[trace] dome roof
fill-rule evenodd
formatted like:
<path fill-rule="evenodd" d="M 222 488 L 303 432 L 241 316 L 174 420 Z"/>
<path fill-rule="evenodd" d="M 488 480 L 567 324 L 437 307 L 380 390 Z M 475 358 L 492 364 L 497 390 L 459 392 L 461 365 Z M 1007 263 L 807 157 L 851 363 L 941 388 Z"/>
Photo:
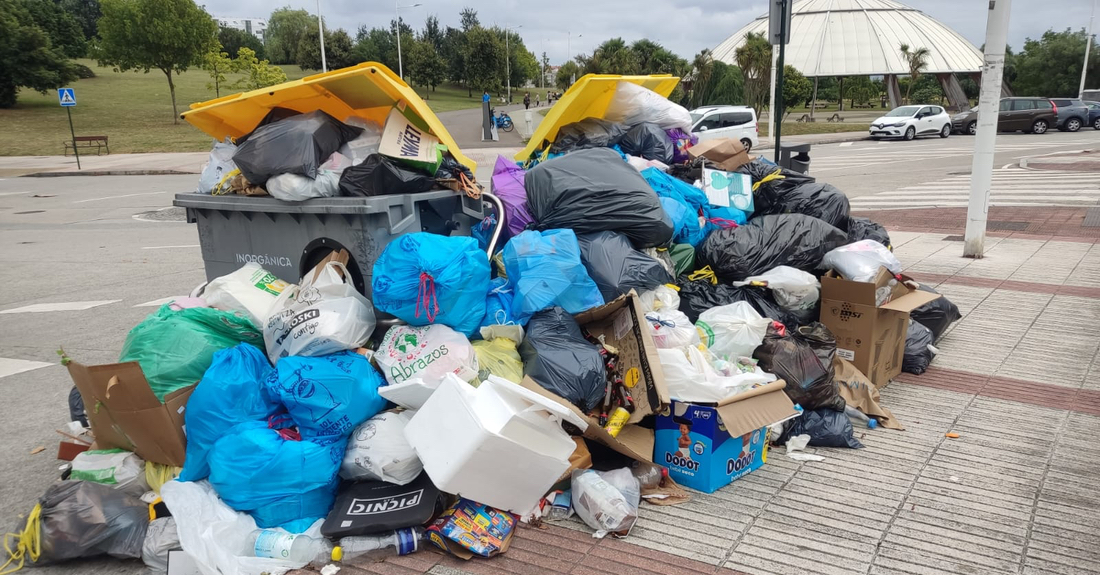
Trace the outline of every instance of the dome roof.
<path fill-rule="evenodd" d="M 979 72 L 983 62 L 983 54 L 967 40 L 943 24 L 917 10 L 891 0 L 795 0 L 793 7 L 790 41 L 786 48 L 785 61 L 808 77 L 907 74 L 909 69 L 898 47 L 905 42 L 913 49 L 924 47 L 930 51 L 926 73 Z M 759 17 L 728 38 L 713 50 L 713 59 L 736 65 L 735 51 L 748 33 L 768 34 L 768 14 Z"/>

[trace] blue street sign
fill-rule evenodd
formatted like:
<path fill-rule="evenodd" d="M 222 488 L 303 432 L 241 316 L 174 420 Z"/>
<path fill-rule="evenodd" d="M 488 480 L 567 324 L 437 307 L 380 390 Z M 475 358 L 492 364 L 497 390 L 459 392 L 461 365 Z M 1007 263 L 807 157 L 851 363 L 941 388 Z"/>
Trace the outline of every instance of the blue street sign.
<path fill-rule="evenodd" d="M 72 107 L 77 105 L 74 88 L 62 88 L 58 90 L 59 102 L 62 107 Z"/>

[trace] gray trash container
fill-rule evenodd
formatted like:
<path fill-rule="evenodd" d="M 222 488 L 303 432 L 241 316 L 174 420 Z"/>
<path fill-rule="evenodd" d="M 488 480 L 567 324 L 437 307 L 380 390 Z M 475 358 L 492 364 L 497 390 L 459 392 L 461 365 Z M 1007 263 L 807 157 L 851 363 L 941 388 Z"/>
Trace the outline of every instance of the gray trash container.
<path fill-rule="evenodd" d="M 357 289 L 369 298 L 373 265 L 387 244 L 398 235 L 422 231 L 445 235 L 470 235 L 471 226 L 482 220 L 485 212 L 482 201 L 450 190 L 368 197 L 341 197 L 312 199 L 302 202 L 286 202 L 275 198 L 231 195 L 217 196 L 193 193 L 176 194 L 174 205 L 185 208 L 188 222 L 197 224 L 202 255 L 208 280 L 233 272 L 248 262 L 255 262 L 285 281 L 295 283 L 332 250 L 346 249 L 351 257 L 348 268 Z"/>
<path fill-rule="evenodd" d="M 778 165 L 781 167 L 804 174 L 809 174 L 810 158 L 809 153 L 811 148 L 811 144 L 795 143 L 781 143 L 780 158 Z"/>

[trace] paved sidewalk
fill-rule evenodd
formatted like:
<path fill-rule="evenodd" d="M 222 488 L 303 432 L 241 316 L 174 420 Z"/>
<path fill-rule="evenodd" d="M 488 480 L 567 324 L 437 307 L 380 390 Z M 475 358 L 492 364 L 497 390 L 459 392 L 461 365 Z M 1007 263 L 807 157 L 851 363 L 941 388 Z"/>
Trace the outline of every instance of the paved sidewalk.
<path fill-rule="evenodd" d="M 1026 158 L 1020 161 L 1020 167 L 1035 170 L 1065 170 L 1077 172 L 1089 172 L 1096 173 L 1100 172 L 1100 150 L 1092 149 L 1076 152 L 1051 154 Z"/>
<path fill-rule="evenodd" d="M 897 255 L 911 276 L 933 285 L 960 307 L 963 316 L 937 344 L 940 352 L 925 375 L 902 375 L 882 391 L 882 403 L 893 411 L 906 430 L 856 430 L 866 449 L 816 448 L 826 461 L 801 463 L 786 458 L 781 448 L 772 450 L 765 466 L 714 494 L 695 493 L 690 503 L 672 507 L 644 506 L 632 534 L 624 540 L 593 540 L 585 526 L 575 520 L 543 529 L 522 528 L 512 549 L 500 558 L 462 562 L 428 551 L 404 558 L 345 566 L 341 573 L 429 573 L 437 575 L 528 573 L 622 574 L 627 573 L 745 573 L 755 575 L 981 574 L 1082 575 L 1100 572 L 1100 496 L 1094 479 L 1100 471 L 1100 449 L 1094 439 L 1100 431 L 1100 248 L 1095 237 L 990 235 L 984 260 L 962 259 L 962 244 L 947 232 L 899 231 L 895 224 L 890 231 Z"/>

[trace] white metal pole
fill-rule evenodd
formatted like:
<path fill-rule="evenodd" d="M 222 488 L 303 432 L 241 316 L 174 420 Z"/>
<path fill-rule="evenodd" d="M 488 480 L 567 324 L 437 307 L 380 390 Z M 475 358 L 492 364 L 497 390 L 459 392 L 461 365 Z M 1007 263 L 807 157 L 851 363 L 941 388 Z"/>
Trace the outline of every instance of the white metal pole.
<path fill-rule="evenodd" d="M 771 68 L 770 91 L 769 108 L 768 131 L 769 137 L 774 139 L 775 135 L 776 119 L 776 81 L 778 50 L 772 45 L 772 61 Z"/>
<path fill-rule="evenodd" d="M 506 93 L 507 103 L 511 104 L 510 89 L 510 42 L 509 44 L 510 36 L 510 29 L 505 28 L 506 38 L 506 86 L 507 84 Z"/>
<path fill-rule="evenodd" d="M 1083 94 L 1086 84 L 1086 74 L 1089 61 L 1090 49 L 1093 42 L 1093 28 L 1096 9 L 1097 0 L 1094 0 L 1090 17 L 1088 29 L 1086 36 L 1086 48 L 1079 89 L 1079 98 L 1083 98 Z"/>
<path fill-rule="evenodd" d="M 403 81 L 403 69 L 401 45 L 401 29 L 400 25 L 401 23 L 399 11 L 398 1 L 395 1 L 395 14 L 397 18 L 397 25 L 396 29 L 397 37 L 397 43 L 399 63 L 399 76 Z"/>
<path fill-rule="evenodd" d="M 982 258 L 984 254 L 984 245 L 995 151 L 995 144 L 1008 26 L 1012 0 L 990 0 L 989 7 L 978 111 L 977 131 L 973 156 L 971 182 L 963 251 L 965 257 Z"/>
<path fill-rule="evenodd" d="M 322 64 L 322 71 L 327 73 L 327 63 L 324 42 L 324 35 L 323 22 L 320 5 L 320 0 L 317 0 L 317 13 L 319 28 L 320 47 Z"/>

